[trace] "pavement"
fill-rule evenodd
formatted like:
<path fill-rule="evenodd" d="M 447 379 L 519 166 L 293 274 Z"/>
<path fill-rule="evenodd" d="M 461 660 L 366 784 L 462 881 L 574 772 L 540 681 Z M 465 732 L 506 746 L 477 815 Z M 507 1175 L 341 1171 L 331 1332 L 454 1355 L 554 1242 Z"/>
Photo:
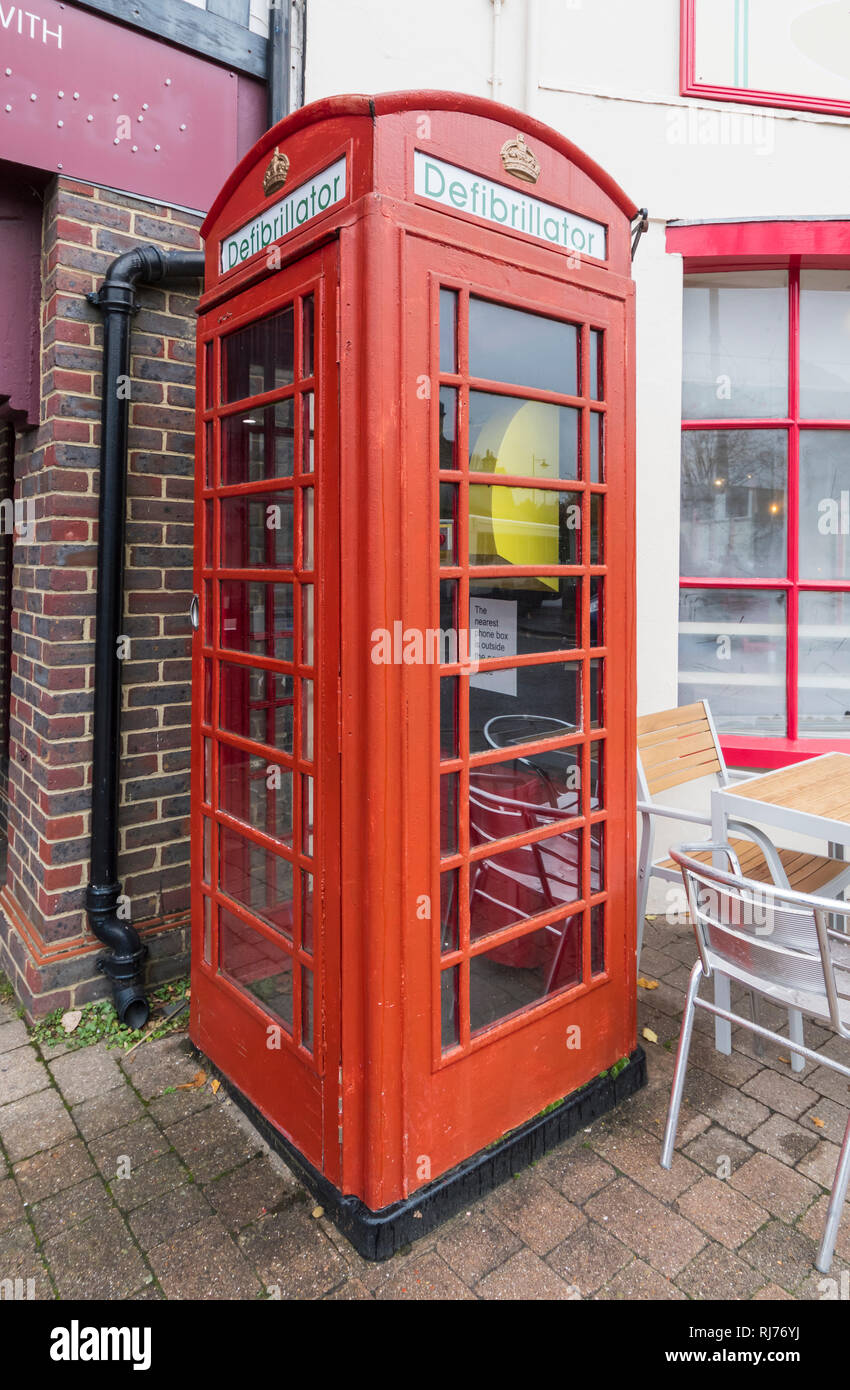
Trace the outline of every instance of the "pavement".
<path fill-rule="evenodd" d="M 37 1047 L 10 1005 L 0 1004 L 0 1297 L 8 1279 L 36 1299 L 283 1299 L 768 1300 L 837 1298 L 850 1277 L 850 1213 L 846 1211 L 829 1280 L 813 1268 L 850 1097 L 847 1080 L 814 1062 L 792 1076 L 788 1054 L 768 1044 L 759 1058 L 751 1035 L 736 1029 L 731 1057 L 715 1052 L 709 1016 L 698 1014 L 673 1168 L 666 1173 L 658 1163 L 684 992 L 695 953 L 692 931 L 649 921 L 641 976 L 659 982 L 655 990 L 640 989 L 640 1026 L 656 1033 L 659 1042 L 645 1041 L 651 1079 L 644 1090 L 420 1241 L 383 1263 L 365 1262 L 317 1209 L 312 1198 L 219 1089 L 196 1083 L 200 1062 L 184 1033 L 145 1043 L 129 1056 L 99 1044 L 76 1050 Z M 846 1044 L 808 1022 L 807 1043 L 828 1055 Z M 763 1005 L 769 1026 L 782 1025 L 780 1014 Z"/>

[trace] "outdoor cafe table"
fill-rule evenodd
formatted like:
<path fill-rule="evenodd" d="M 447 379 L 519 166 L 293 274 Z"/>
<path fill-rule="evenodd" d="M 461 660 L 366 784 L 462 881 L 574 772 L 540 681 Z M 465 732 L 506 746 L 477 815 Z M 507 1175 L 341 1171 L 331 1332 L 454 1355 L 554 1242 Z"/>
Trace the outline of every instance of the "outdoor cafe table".
<path fill-rule="evenodd" d="M 712 790 L 712 840 L 717 843 L 728 840 L 727 827 L 729 819 L 743 820 L 826 841 L 834 858 L 844 858 L 843 849 L 850 845 L 850 754 L 828 753 L 795 765 Z M 715 1044 L 718 1051 L 731 1053 L 731 1024 L 717 1017 L 715 1024 Z M 730 1002 L 729 980 L 717 974 L 715 978 L 715 1003 L 728 1010 Z M 802 1066 L 802 1059 L 794 1056 L 795 1070 Z"/>

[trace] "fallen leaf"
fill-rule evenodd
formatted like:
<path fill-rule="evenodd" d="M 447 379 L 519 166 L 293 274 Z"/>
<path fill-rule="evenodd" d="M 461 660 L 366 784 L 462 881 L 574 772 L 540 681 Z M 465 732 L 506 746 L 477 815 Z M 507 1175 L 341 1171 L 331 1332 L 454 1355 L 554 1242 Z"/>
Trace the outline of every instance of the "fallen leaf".
<path fill-rule="evenodd" d="M 199 1070 L 195 1075 L 192 1081 L 182 1084 L 176 1087 L 177 1090 L 188 1089 L 196 1089 L 202 1086 L 206 1082 L 207 1076 L 205 1071 Z"/>
<path fill-rule="evenodd" d="M 423 1219 L 423 1214 L 420 1210 L 413 1213 L 414 1219 Z"/>
<path fill-rule="evenodd" d="M 82 1018 L 82 1012 L 79 1010 L 71 1010 L 62 1015 L 61 1022 L 64 1030 L 67 1035 L 73 1033 L 79 1024 Z"/>
<path fill-rule="evenodd" d="M 643 1028 L 642 1035 L 645 1039 L 653 1043 L 658 1043 L 658 1037 L 656 1033 L 648 1027 Z"/>
<path fill-rule="evenodd" d="M 778 1060 L 786 1064 L 790 1065 L 790 1058 L 781 1055 L 778 1056 Z"/>
<path fill-rule="evenodd" d="M 659 987 L 659 983 L 656 981 L 650 980 L 644 977 L 639 977 L 637 980 L 637 985 L 648 990 L 653 990 Z"/>
<path fill-rule="evenodd" d="M 219 1080 L 213 1079 L 211 1082 L 211 1089 L 213 1094 L 217 1094 L 221 1084 Z"/>
<path fill-rule="evenodd" d="M 310 1215 L 315 1219 L 321 1218 L 324 1214 L 324 1208 L 319 1205 L 314 1207 Z"/>
<path fill-rule="evenodd" d="M 812 1117 L 812 1122 L 816 1127 L 821 1128 L 825 1128 L 825 1122 L 821 1119 L 817 1117 Z"/>

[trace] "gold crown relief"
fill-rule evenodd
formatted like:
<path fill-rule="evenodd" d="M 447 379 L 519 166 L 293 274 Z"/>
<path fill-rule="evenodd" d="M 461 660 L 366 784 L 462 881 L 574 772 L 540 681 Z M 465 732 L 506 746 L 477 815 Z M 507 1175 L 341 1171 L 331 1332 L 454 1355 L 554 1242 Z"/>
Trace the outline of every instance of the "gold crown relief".
<path fill-rule="evenodd" d="M 540 164 L 534 155 L 525 143 L 524 137 L 520 132 L 515 139 L 509 140 L 504 144 L 501 150 L 501 157 L 504 168 L 509 173 L 522 180 L 533 183 L 537 182 L 540 172 Z"/>
<path fill-rule="evenodd" d="M 263 186 L 264 192 L 267 196 L 284 187 L 289 172 L 290 162 L 287 156 L 279 152 L 277 146 L 263 177 Z"/>

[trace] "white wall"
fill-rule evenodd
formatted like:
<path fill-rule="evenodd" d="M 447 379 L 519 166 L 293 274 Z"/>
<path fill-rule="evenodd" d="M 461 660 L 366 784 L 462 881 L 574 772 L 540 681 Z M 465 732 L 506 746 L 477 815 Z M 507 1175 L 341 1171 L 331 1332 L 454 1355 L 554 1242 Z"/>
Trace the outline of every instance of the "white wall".
<path fill-rule="evenodd" d="M 810 114 L 682 99 L 679 94 L 679 0 L 503 0 L 498 82 L 491 82 L 494 7 L 490 0 L 307 0 L 306 101 L 333 93 L 431 87 L 489 95 L 529 111 L 568 136 L 607 168 L 639 205 L 648 206 L 653 223 L 635 262 L 638 301 L 637 383 L 638 509 L 638 701 L 640 713 L 677 703 L 676 675 L 681 344 L 681 260 L 666 254 L 664 228 L 668 219 L 847 214 L 846 181 L 840 175 L 847 146 L 844 120 Z M 529 15 L 537 15 L 537 43 L 527 44 Z"/>

